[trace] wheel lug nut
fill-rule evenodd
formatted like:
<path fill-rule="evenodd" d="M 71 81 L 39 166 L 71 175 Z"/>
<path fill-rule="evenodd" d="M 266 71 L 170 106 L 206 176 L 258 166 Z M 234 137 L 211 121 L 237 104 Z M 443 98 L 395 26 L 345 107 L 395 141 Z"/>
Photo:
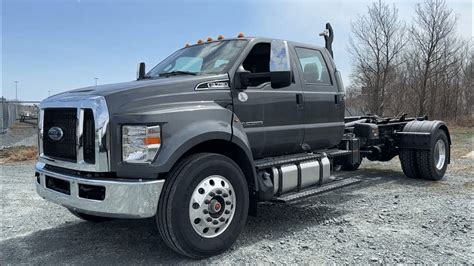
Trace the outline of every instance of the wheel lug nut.
<path fill-rule="evenodd" d="M 228 205 L 231 205 L 231 202 L 230 201 L 226 201 L 227 206 Z"/>
<path fill-rule="evenodd" d="M 219 223 L 217 222 L 219 221 L 215 220 L 213 222 L 214 225 L 217 225 Z"/>
<path fill-rule="evenodd" d="M 230 214 L 230 210 L 225 210 L 225 214 Z"/>
<path fill-rule="evenodd" d="M 219 221 L 224 222 L 225 220 L 225 218 L 224 217 L 220 217 L 219 220 Z"/>
<path fill-rule="evenodd" d="M 208 214 L 210 212 L 206 209 L 204 209 L 203 212 L 204 214 Z"/>
<path fill-rule="evenodd" d="M 229 196 L 228 195 L 227 193 L 223 193 L 223 197 L 225 198 Z"/>
<path fill-rule="evenodd" d="M 210 204 L 210 200 L 207 199 L 203 202 L 206 204 Z"/>
<path fill-rule="evenodd" d="M 208 222 L 211 222 L 213 220 L 211 219 L 213 218 L 210 217 L 206 218 L 207 223 Z"/>
<path fill-rule="evenodd" d="M 214 197 L 216 194 L 214 192 L 210 192 L 209 195 L 210 197 Z"/>
<path fill-rule="evenodd" d="M 216 193 L 218 194 L 222 194 L 222 191 L 221 190 L 217 190 Z"/>

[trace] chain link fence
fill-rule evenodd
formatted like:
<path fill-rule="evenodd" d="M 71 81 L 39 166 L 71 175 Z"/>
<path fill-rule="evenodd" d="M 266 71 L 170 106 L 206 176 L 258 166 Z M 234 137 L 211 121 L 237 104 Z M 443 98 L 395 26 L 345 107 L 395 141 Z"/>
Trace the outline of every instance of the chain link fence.
<path fill-rule="evenodd" d="M 1 99 L 0 118 L 1 116 L 0 127 L 0 133 L 5 133 L 11 125 L 18 121 L 33 124 L 37 124 L 38 106 L 39 102 L 33 101 L 26 102 L 18 101 L 9 101 L 2 97 Z"/>

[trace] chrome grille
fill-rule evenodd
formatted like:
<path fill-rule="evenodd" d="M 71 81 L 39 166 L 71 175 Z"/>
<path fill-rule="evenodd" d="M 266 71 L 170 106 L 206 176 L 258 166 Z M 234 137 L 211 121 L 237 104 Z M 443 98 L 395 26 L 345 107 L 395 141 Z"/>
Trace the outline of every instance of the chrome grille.
<path fill-rule="evenodd" d="M 45 100 L 40 104 L 39 128 L 39 161 L 48 165 L 74 170 L 93 172 L 106 172 L 110 171 L 109 152 L 106 141 L 106 137 L 109 120 L 109 116 L 107 106 L 104 97 L 89 95 L 60 95 L 62 96 L 52 97 Z M 59 127 L 61 131 L 59 135 L 57 129 L 52 130 L 51 138 L 47 132 L 53 127 Z"/>
<path fill-rule="evenodd" d="M 85 109 L 84 111 L 83 134 L 82 141 L 83 139 L 83 157 L 85 162 L 90 164 L 94 164 L 95 162 L 95 129 L 93 113 L 91 109 Z"/>

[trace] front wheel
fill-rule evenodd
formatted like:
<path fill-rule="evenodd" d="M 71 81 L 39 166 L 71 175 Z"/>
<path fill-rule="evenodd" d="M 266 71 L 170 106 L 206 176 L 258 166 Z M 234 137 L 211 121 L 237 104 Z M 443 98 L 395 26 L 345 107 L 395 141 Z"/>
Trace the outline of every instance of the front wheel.
<path fill-rule="evenodd" d="M 236 163 L 226 156 L 210 153 L 201 153 L 190 156 L 178 163 L 172 171 L 168 174 L 159 202 L 156 219 L 160 234 L 167 245 L 179 253 L 192 258 L 204 258 L 218 254 L 230 248 L 237 238 L 244 226 L 247 218 L 249 199 L 248 189 L 244 174 Z"/>

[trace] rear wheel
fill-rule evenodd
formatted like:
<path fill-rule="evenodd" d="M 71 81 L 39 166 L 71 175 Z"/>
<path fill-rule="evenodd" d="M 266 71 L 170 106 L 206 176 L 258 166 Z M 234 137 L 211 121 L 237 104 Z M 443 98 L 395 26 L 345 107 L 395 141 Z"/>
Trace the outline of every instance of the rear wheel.
<path fill-rule="evenodd" d="M 403 172 L 407 177 L 414 178 L 418 178 L 419 176 L 419 172 L 417 162 L 417 154 L 416 150 L 408 149 L 402 149 L 399 156 Z"/>
<path fill-rule="evenodd" d="M 209 153 L 202 153 L 190 156 L 182 161 L 168 174 L 159 202 L 156 219 L 160 234 L 167 245 L 179 253 L 189 257 L 198 258 L 204 258 L 218 254 L 230 248 L 237 238 L 246 222 L 249 202 L 248 186 L 242 171 L 234 161 L 222 155 Z"/>
<path fill-rule="evenodd" d="M 420 175 L 423 179 L 432 180 L 440 180 L 443 178 L 446 171 L 450 156 L 450 148 L 447 136 L 443 130 L 439 130 L 436 134 L 434 139 L 433 146 L 430 150 L 421 150 L 417 151 L 417 157 L 418 167 Z"/>
<path fill-rule="evenodd" d="M 83 220 L 95 223 L 105 222 L 106 221 L 110 221 L 114 219 L 115 218 L 106 217 L 91 215 L 83 213 L 70 209 L 68 209 L 73 215 Z"/>

